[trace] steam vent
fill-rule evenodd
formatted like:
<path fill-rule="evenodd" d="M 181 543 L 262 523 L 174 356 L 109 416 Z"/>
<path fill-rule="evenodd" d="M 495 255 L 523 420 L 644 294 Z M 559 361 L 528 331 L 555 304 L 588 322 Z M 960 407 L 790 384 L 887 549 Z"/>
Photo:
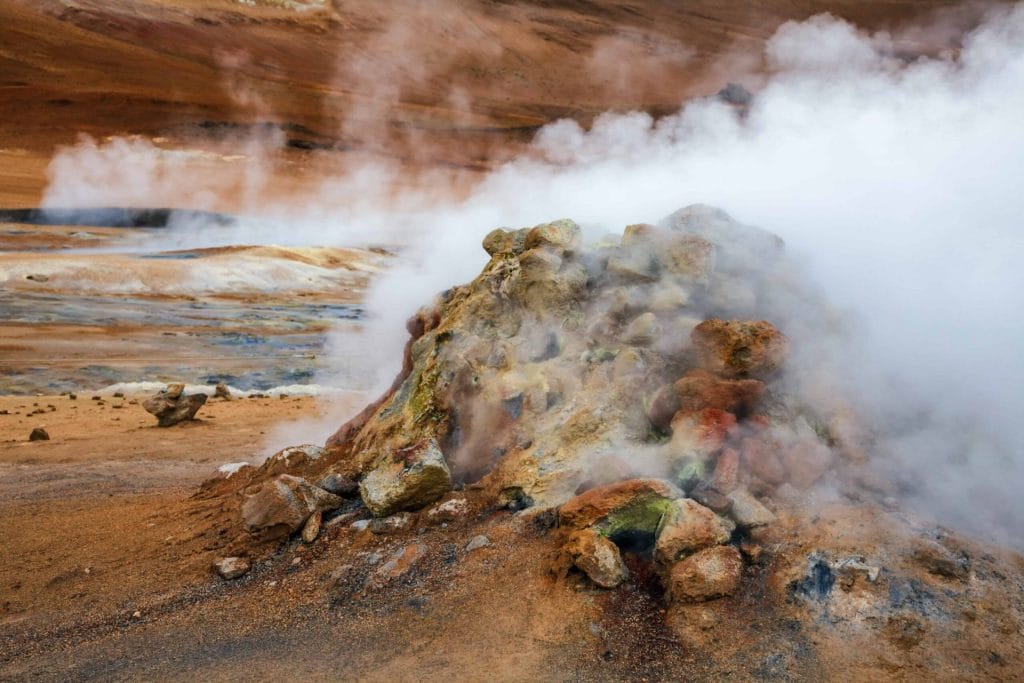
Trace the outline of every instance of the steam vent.
<path fill-rule="evenodd" d="M 702 652 L 704 673 L 736 670 L 782 676 L 855 666 L 885 678 L 889 673 L 870 661 L 967 671 L 1020 653 L 1021 584 L 995 569 L 1000 560 L 957 536 L 900 511 L 897 490 L 873 471 L 871 435 L 840 397 L 812 395 L 803 373 L 787 372 L 800 350 L 771 313 L 789 308 L 779 302 L 800 299 L 802 335 L 828 323 L 828 310 L 793 290 L 782 240 L 709 207 L 693 205 L 654 225 L 629 225 L 619 239 L 586 245 L 576 224 L 565 219 L 527 229 L 491 231 L 482 242 L 491 259 L 474 281 L 445 291 L 411 318 L 401 373 L 387 393 L 337 430 L 325 445 L 287 448 L 258 467 L 246 466 L 208 480 L 193 501 L 214 525 L 204 535 L 226 559 L 257 563 L 284 549 L 308 547 L 344 555 L 343 568 L 330 574 L 332 601 L 338 607 L 393 604 L 397 594 L 433 595 L 430 581 L 448 582 L 461 554 L 500 553 L 518 568 L 514 574 L 543 595 L 570 588 L 594 596 L 607 642 L 643 626 L 662 657 Z M 962 637 L 1006 646 L 962 661 L 928 646 Z M 970 620 L 972 635 L 962 636 L 963 619 Z"/>

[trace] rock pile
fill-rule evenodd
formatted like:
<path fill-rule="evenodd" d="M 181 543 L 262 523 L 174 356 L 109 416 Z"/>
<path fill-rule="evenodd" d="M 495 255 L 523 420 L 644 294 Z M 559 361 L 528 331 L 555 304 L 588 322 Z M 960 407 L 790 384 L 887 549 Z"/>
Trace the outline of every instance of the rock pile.
<path fill-rule="evenodd" d="M 325 448 L 286 449 L 259 468 L 244 468 L 230 478 L 232 490 L 244 492 L 240 512 L 246 531 L 267 537 L 303 532 L 303 539 L 315 538 L 324 515 L 355 494 L 379 521 L 369 525 L 375 533 L 392 533 L 403 512 L 428 508 L 458 486 L 471 484 L 487 498 L 512 510 L 557 508 L 564 537 L 561 565 L 580 569 L 599 586 L 615 586 L 629 575 L 620 547 L 643 548 L 674 600 L 692 601 L 730 594 L 738 587 L 744 561 L 735 546 L 772 522 L 775 516 L 759 499 L 782 485 L 808 488 L 832 466 L 828 437 L 808 425 L 826 422 L 777 388 L 791 342 L 761 314 L 783 261 L 781 241 L 764 231 L 737 223 L 721 211 L 697 205 L 677 212 L 657 225 L 630 225 L 617 243 L 585 247 L 578 225 L 566 219 L 522 230 L 492 230 L 482 243 L 491 260 L 473 282 L 446 291 L 409 321 L 403 368 L 391 389 L 330 437 Z M 427 525 L 445 523 L 456 514 L 438 505 L 422 518 Z M 228 478 L 208 485 L 228 487 Z"/>

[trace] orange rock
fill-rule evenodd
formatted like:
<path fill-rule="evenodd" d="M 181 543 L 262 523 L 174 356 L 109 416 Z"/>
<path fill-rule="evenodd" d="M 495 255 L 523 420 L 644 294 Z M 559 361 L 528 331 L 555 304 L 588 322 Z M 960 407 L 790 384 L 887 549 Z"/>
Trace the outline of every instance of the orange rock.
<path fill-rule="evenodd" d="M 674 384 L 678 399 L 679 409 L 686 411 L 697 411 L 709 408 L 713 408 L 740 414 L 747 414 L 755 408 L 764 391 L 764 385 L 761 381 L 752 379 L 732 380 L 722 380 L 706 370 L 696 369 L 688 373 Z"/>
<path fill-rule="evenodd" d="M 674 417 L 671 424 L 673 435 L 673 442 L 679 450 L 695 450 L 706 454 L 710 454 L 723 447 L 730 432 L 736 427 L 737 421 L 734 415 L 719 409 L 710 408 L 695 412 L 679 411 Z"/>
<path fill-rule="evenodd" d="M 774 326 L 765 321 L 749 321 L 709 319 L 698 325 L 691 334 L 691 340 L 697 355 L 700 367 L 713 373 L 728 378 L 755 377 L 768 377 L 782 365 L 787 349 L 787 340 Z"/>

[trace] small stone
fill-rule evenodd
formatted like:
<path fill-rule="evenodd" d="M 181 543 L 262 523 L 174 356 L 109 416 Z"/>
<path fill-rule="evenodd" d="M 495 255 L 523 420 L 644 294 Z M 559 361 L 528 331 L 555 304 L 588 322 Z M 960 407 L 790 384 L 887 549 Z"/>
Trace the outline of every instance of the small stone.
<path fill-rule="evenodd" d="M 249 560 L 243 557 L 227 557 L 221 559 L 214 563 L 214 567 L 217 573 L 225 580 L 231 580 L 239 577 L 248 572 L 251 566 Z"/>
<path fill-rule="evenodd" d="M 367 588 L 379 588 L 405 575 L 425 558 L 428 548 L 424 544 L 414 543 L 400 549 L 396 552 L 374 572 Z"/>
<path fill-rule="evenodd" d="M 355 495 L 358 491 L 358 484 L 350 479 L 340 474 L 335 473 L 331 473 L 326 475 L 319 481 L 318 485 L 325 490 L 336 495 L 347 497 Z"/>
<path fill-rule="evenodd" d="M 692 498 L 702 505 L 710 509 L 718 514 L 725 514 L 730 510 L 732 503 L 723 493 L 714 488 L 703 486 L 698 486 L 691 494 Z"/>
<path fill-rule="evenodd" d="M 491 543 L 490 539 L 485 535 L 476 535 L 468 542 L 465 548 L 465 552 L 471 552 L 475 550 L 489 546 Z"/>
<path fill-rule="evenodd" d="M 669 580 L 669 593 L 674 601 L 683 602 L 699 602 L 734 594 L 739 588 L 743 565 L 739 551 L 732 546 L 722 545 L 700 551 L 679 562 L 672 568 Z"/>
<path fill-rule="evenodd" d="M 749 528 L 765 526 L 775 521 L 776 516 L 745 489 L 737 489 L 727 495 L 732 504 L 730 515 L 739 526 Z"/>
<path fill-rule="evenodd" d="M 132 617 L 135 619 L 140 619 L 142 615 L 140 611 L 137 611 L 133 612 Z"/>
<path fill-rule="evenodd" d="M 563 550 L 568 553 L 576 567 L 585 573 L 598 586 L 604 588 L 614 588 L 627 579 L 629 574 L 617 546 L 608 538 L 600 535 L 591 529 L 586 529 L 573 533 Z"/>
<path fill-rule="evenodd" d="M 301 536 L 302 541 L 308 544 L 313 543 L 318 536 L 321 528 L 322 520 L 322 511 L 317 511 L 312 514 L 306 522 L 302 529 Z"/>
<path fill-rule="evenodd" d="M 224 382 L 216 384 L 214 392 L 214 398 L 218 398 L 229 401 L 233 399 L 230 391 L 227 385 Z"/>
<path fill-rule="evenodd" d="M 50 437 L 46 429 L 41 427 L 37 427 L 32 430 L 29 436 L 29 441 L 40 441 L 49 440 Z"/>
<path fill-rule="evenodd" d="M 182 394 L 185 388 L 185 384 L 181 383 L 173 383 L 166 386 L 165 393 L 166 397 L 172 400 L 179 398 Z"/>
<path fill-rule="evenodd" d="M 366 519 L 361 519 L 363 520 L 358 520 L 352 523 L 350 526 L 354 531 L 360 532 L 366 530 L 369 526 L 372 520 Z"/>
<path fill-rule="evenodd" d="M 415 521 L 415 516 L 407 512 L 401 512 L 385 518 L 376 518 L 369 521 L 369 528 L 372 533 L 379 535 L 384 535 L 400 533 L 411 529 Z"/>
<path fill-rule="evenodd" d="M 183 385 L 169 385 L 168 391 L 159 393 L 143 401 L 143 407 L 157 418 L 159 427 L 169 427 L 185 421 L 192 420 L 197 412 L 205 403 L 208 397 L 204 394 L 183 395 Z"/>
<path fill-rule="evenodd" d="M 429 524 L 443 524 L 453 522 L 466 515 L 468 508 L 468 501 L 464 498 L 453 498 L 436 505 L 426 512 L 426 519 Z"/>

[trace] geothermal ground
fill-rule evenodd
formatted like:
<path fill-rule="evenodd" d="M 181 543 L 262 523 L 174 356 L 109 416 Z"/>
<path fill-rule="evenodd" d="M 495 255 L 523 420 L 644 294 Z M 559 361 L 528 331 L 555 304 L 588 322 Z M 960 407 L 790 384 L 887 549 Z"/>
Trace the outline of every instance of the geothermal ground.
<path fill-rule="evenodd" d="M 893 435 L 841 380 L 862 358 L 827 353 L 852 326 L 775 235 L 703 204 L 614 224 L 549 215 L 512 227 L 490 212 L 444 213 L 462 199 L 502 207 L 543 201 L 541 187 L 501 182 L 505 163 L 562 162 L 566 118 L 587 129 L 606 112 L 640 111 L 665 121 L 685 102 L 706 102 L 743 122 L 758 91 L 786 67 L 779 27 L 827 12 L 868 32 L 884 31 L 885 70 L 929 59 L 957 60 L 979 25 L 1024 25 L 986 18 L 996 5 L 937 1 L 696 3 L 608 2 L 36 1 L 0 1 L 0 640 L 0 680 L 432 680 L 1019 680 L 1024 672 L 1024 567 L 1016 496 L 991 495 L 968 477 L 954 487 L 989 519 L 1010 520 L 991 535 L 911 495 L 926 473 L 888 455 Z M 847 40 L 818 21 L 818 47 Z M 440 217 L 431 234 L 409 216 L 432 211 Z M 1001 466 L 1012 488 L 1019 473 L 1012 455 Z M 956 429 L 966 443 L 984 424 Z M 559 190 L 585 194 L 586 181 Z"/>

